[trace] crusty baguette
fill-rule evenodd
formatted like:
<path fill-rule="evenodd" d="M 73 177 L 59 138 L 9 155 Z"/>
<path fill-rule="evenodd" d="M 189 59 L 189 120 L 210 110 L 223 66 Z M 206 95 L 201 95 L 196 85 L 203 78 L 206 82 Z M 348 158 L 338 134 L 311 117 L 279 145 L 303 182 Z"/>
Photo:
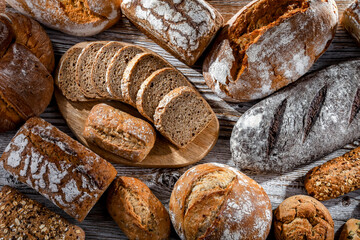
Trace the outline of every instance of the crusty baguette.
<path fill-rule="evenodd" d="M 0 165 L 17 179 L 33 188 L 56 205 L 64 210 L 65 212 L 79 221 L 83 220 L 116 176 L 116 170 L 112 165 L 50 124 L 39 118 L 31 118 L 19 130 L 5 150 L 0 160 Z"/>
<path fill-rule="evenodd" d="M 342 18 L 342 24 L 344 27 L 357 41 L 360 45 L 360 4 L 358 0 L 356 0 L 348 6 L 348 7 L 344 12 Z"/>
<path fill-rule="evenodd" d="M 334 151 L 354 141 L 360 137 L 360 114 L 358 114 L 360 107 L 360 60 L 354 60 L 334 65 L 306 76 L 297 83 L 269 97 L 255 105 L 241 116 L 233 129 L 230 144 L 233 160 L 238 168 L 266 172 L 284 172 L 289 171 L 300 165 L 309 163 Z"/>
<path fill-rule="evenodd" d="M 359 147 L 342 156 L 335 158 L 319 166 L 312 169 L 306 174 L 305 181 L 305 187 L 309 195 L 321 201 L 336 198 L 340 196 L 348 193 L 355 190 L 360 189 L 360 147 Z"/>
<path fill-rule="evenodd" d="M 71 224 L 59 215 L 54 213 L 39 203 L 27 197 L 16 190 L 8 186 L 4 186 L 0 192 L 0 239 L 56 239 L 79 240 L 85 240 L 85 232 L 79 227 Z"/>
<path fill-rule="evenodd" d="M 254 0 L 238 12 L 234 17 L 230 19 L 216 39 L 203 64 L 203 74 L 207 85 L 220 97 L 231 102 L 245 102 L 262 98 L 295 81 L 307 72 L 313 64 L 325 51 L 329 46 L 335 34 L 338 18 L 338 10 L 334 0 L 325 1 L 321 0 Z"/>

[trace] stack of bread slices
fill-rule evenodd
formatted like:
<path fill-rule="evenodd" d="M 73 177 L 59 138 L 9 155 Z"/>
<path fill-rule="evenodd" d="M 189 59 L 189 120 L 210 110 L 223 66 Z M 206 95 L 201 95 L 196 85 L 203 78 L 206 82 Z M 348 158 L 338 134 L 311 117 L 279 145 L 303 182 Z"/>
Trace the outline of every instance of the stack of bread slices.
<path fill-rule="evenodd" d="M 98 42 L 85 42 L 79 43 L 68 50 L 62 57 L 58 66 L 55 80 L 57 86 L 65 97 L 71 101 L 114 100 L 121 101 L 136 107 L 141 114 L 155 125 L 159 132 L 179 148 L 186 147 L 201 131 L 207 127 L 215 115 L 211 108 L 182 73 L 157 54 L 147 49 L 126 43 L 113 41 L 100 41 Z"/>

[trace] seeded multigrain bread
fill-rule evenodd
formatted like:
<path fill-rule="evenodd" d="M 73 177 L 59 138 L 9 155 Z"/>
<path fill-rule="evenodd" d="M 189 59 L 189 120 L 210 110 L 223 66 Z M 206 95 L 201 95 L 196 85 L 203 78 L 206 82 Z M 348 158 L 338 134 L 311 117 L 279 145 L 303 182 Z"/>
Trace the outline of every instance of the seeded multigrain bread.
<path fill-rule="evenodd" d="M 125 44 L 120 42 L 112 41 L 103 46 L 97 53 L 93 62 L 93 65 L 91 71 L 91 81 L 94 85 L 96 91 L 99 96 L 103 98 L 110 98 L 112 97 L 110 93 L 108 92 L 106 82 L 106 72 L 111 60 L 117 51 L 121 48 L 125 46 Z"/>
<path fill-rule="evenodd" d="M 328 240 L 334 240 L 334 222 L 327 208 L 322 203 L 311 197 L 303 195 L 298 195 L 285 199 L 274 212 L 274 229 L 276 240 L 292 240 L 305 239 Z"/>
<path fill-rule="evenodd" d="M 347 31 L 357 40 L 360 45 L 360 4 L 358 0 L 357 0 L 352 3 L 348 7 L 343 14 L 342 20 L 342 24 Z"/>
<path fill-rule="evenodd" d="M 344 226 L 340 236 L 339 240 L 360 240 L 360 220 L 354 219 L 349 219 Z"/>
<path fill-rule="evenodd" d="M 91 99 L 86 98 L 82 92 L 76 80 L 76 65 L 79 57 L 83 50 L 90 42 L 83 42 L 77 44 L 72 47 L 61 57 L 55 76 L 55 83 L 64 96 L 68 99 L 72 101 L 87 101 Z"/>
<path fill-rule="evenodd" d="M 145 80 L 141 85 L 139 90 L 137 94 L 136 102 L 136 106 L 139 112 L 148 119 L 153 122 L 156 108 L 164 96 L 176 88 L 183 86 L 187 86 L 192 87 L 191 83 L 188 80 L 181 72 L 174 68 L 164 68 L 156 71 Z"/>
<path fill-rule="evenodd" d="M 118 177 L 113 183 L 109 189 L 107 199 L 107 207 L 108 211 L 120 228 L 127 236 L 131 240 L 164 240 L 169 238 L 170 232 L 170 218 L 168 212 L 162 204 L 145 184 L 136 178 L 126 177 Z"/>
<path fill-rule="evenodd" d="M 57 214 L 54 213 L 39 203 L 27 197 L 16 190 L 8 186 L 4 186 L 0 192 L 0 239 L 56 239 L 79 240 L 85 240 L 85 233 L 81 228 L 71 224 Z"/>
<path fill-rule="evenodd" d="M 17 179 L 33 188 L 56 205 L 64 210 L 65 212 L 79 221 L 83 220 L 116 176 L 116 170 L 112 165 L 97 155 L 50 124 L 39 118 L 30 118 L 20 129 L 6 148 L 0 160 L 0 165 Z"/>
<path fill-rule="evenodd" d="M 100 147 L 122 157 L 135 162 L 140 162 L 146 157 L 153 147 L 156 139 L 156 132 L 150 124 L 143 120 L 132 116 L 124 112 L 105 104 L 98 104 L 92 108 L 86 122 L 83 134 L 86 140 L 96 144 Z"/>
<path fill-rule="evenodd" d="M 216 116 L 209 105 L 196 90 L 190 87 L 183 86 L 173 90 L 163 97 L 155 111 L 154 118 L 154 123 L 158 131 L 171 142 L 180 148 L 186 147 L 197 135 L 203 131 Z"/>
<path fill-rule="evenodd" d="M 335 158 L 321 165 L 310 170 L 307 174 L 305 178 L 305 187 L 309 195 L 321 201 L 336 198 L 340 196 L 348 193 L 355 190 L 360 189 L 360 147 L 359 147 L 342 156 Z"/>
<path fill-rule="evenodd" d="M 154 72 L 159 69 L 172 66 L 168 62 L 158 55 L 154 53 L 150 52 L 145 52 L 137 55 L 131 60 L 124 71 L 123 80 L 122 78 L 121 86 L 122 94 L 125 102 L 135 107 L 136 105 L 136 101 L 137 93 L 140 88 L 141 84 Z"/>
<path fill-rule="evenodd" d="M 193 65 L 202 54 L 219 29 L 223 24 L 223 18 L 219 12 L 204 0 L 188 0 L 184 1 L 166 0 L 155 0 L 151 1 L 141 0 L 123 0 L 121 6 L 122 10 L 126 17 L 136 26 L 156 42 L 182 61 L 189 65 Z"/>
<path fill-rule="evenodd" d="M 106 71 L 106 86 L 108 91 L 112 96 L 115 99 L 119 100 L 123 99 L 121 88 L 121 84 L 123 76 L 125 69 L 130 61 L 138 54 L 143 53 L 146 49 L 137 46 L 132 45 L 126 46 L 120 49 L 112 58 Z"/>
<path fill-rule="evenodd" d="M 222 164 L 212 163 L 208 163 L 195 166 L 184 173 L 179 179 L 175 185 L 170 198 L 169 209 L 171 220 L 176 231 L 182 240 L 195 239 L 236 239 L 259 240 L 265 240 L 269 234 L 272 220 L 272 212 L 270 200 L 261 186 L 255 181 L 233 168 Z"/>

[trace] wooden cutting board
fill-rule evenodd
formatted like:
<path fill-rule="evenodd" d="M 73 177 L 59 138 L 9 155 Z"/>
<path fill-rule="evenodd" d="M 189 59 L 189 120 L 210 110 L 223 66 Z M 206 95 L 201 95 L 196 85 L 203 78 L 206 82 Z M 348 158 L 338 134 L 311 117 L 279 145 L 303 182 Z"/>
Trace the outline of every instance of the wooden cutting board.
<path fill-rule="evenodd" d="M 135 108 L 123 103 L 115 101 L 74 102 L 67 100 L 57 89 L 55 92 L 55 97 L 60 111 L 68 125 L 79 141 L 105 159 L 113 163 L 118 163 L 130 166 L 160 168 L 177 168 L 193 164 L 201 160 L 209 153 L 216 143 L 219 135 L 219 124 L 218 120 L 215 116 L 208 127 L 204 130 L 184 149 L 180 149 L 172 144 L 157 132 L 157 138 L 154 147 L 146 158 L 141 162 L 132 162 L 127 160 L 86 141 L 86 140 L 83 136 L 83 131 L 86 120 L 92 107 L 100 103 L 105 103 L 130 114 L 136 117 L 142 118 Z"/>

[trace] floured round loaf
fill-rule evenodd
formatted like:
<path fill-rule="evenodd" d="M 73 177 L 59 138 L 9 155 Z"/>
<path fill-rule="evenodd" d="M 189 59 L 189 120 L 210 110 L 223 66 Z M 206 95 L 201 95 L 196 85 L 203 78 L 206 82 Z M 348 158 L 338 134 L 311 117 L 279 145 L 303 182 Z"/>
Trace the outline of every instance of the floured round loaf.
<path fill-rule="evenodd" d="M 343 26 L 358 42 L 360 45 L 360 4 L 358 0 L 356 0 L 348 6 L 343 15 L 341 21 Z"/>
<path fill-rule="evenodd" d="M 7 3 L 20 12 L 34 18 L 43 24 L 49 27 L 71 35 L 80 36 L 92 36 L 114 25 L 121 18 L 120 3 L 122 1 L 116 0 L 108 0 L 104 1 L 96 0 L 68 0 L 64 1 L 52 0 L 7 0 Z"/>
<path fill-rule="evenodd" d="M 272 220 L 272 212 L 270 200 L 261 186 L 253 180 L 235 169 L 222 164 L 211 163 L 194 166 L 182 175 L 175 185 L 170 200 L 169 209 L 172 222 L 176 231 L 181 239 L 232 239 L 265 240 L 269 233 Z"/>
<path fill-rule="evenodd" d="M 295 81 L 307 72 L 313 64 L 326 50 L 334 37 L 338 20 L 338 10 L 334 0 L 325 1 L 321 0 L 258 0 L 250 3 L 229 20 L 215 41 L 210 52 L 203 63 L 203 74 L 207 85 L 220 97 L 231 102 L 244 102 L 262 98 Z"/>

